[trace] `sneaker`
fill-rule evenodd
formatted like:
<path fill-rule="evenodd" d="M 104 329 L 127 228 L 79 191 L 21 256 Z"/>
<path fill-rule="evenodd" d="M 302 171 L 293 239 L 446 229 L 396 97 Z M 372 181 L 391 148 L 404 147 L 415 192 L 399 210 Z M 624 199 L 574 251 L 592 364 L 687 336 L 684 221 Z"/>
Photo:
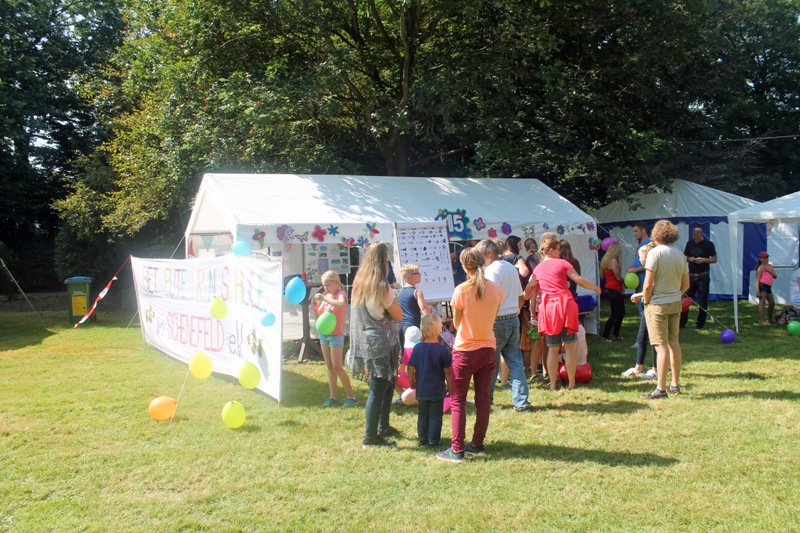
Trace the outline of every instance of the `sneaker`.
<path fill-rule="evenodd" d="M 641 376 L 644 373 L 640 370 L 638 370 L 634 367 L 632 367 L 620 374 L 623 377 Z"/>
<path fill-rule="evenodd" d="M 392 436 L 396 436 L 400 434 L 400 431 L 396 428 L 392 426 L 387 427 L 389 428 L 378 428 L 377 432 L 379 436 L 384 438 Z"/>
<path fill-rule="evenodd" d="M 631 345 L 630 348 L 634 349 L 638 349 L 639 345 L 639 343 L 637 342 L 633 342 L 635 343 Z"/>
<path fill-rule="evenodd" d="M 624 337 L 616 335 L 612 335 L 611 337 L 613 341 L 620 341 L 624 340 Z"/>
<path fill-rule="evenodd" d="M 358 402 L 357 398 L 353 397 L 348 397 L 343 403 L 342 408 L 349 408 L 357 405 L 359 403 Z"/>
<path fill-rule="evenodd" d="M 373 447 L 388 447 L 395 446 L 395 441 L 383 438 L 379 435 L 373 438 L 365 438 L 362 443 L 362 448 Z"/>
<path fill-rule="evenodd" d="M 401 397 L 399 395 L 392 403 L 392 405 L 391 405 L 393 408 L 400 407 L 404 406 L 404 404 Z"/>
<path fill-rule="evenodd" d="M 639 396 L 643 399 L 665 399 L 669 397 L 667 391 L 662 390 L 656 388 L 650 392 L 646 394 Z"/>
<path fill-rule="evenodd" d="M 432 447 L 438 447 L 442 445 L 442 441 L 440 440 L 439 440 L 435 442 L 428 442 L 428 445 Z"/>
<path fill-rule="evenodd" d="M 527 412 L 532 410 L 532 407 L 530 403 L 529 403 L 518 406 L 513 406 L 513 410 L 516 412 Z"/>
<path fill-rule="evenodd" d="M 653 381 L 658 379 L 658 375 L 657 371 L 650 369 L 640 377 L 643 380 L 649 381 Z"/>
<path fill-rule="evenodd" d="M 501 385 L 500 390 L 503 391 L 507 390 L 511 390 L 512 386 L 509 384 L 504 384 L 506 385 Z"/>
<path fill-rule="evenodd" d="M 464 462 L 464 452 L 459 453 L 453 452 L 452 447 L 436 454 L 436 458 L 442 460 L 456 463 L 460 463 Z"/>
<path fill-rule="evenodd" d="M 338 404 L 338 400 L 337 399 L 332 397 L 328 397 L 323 403 L 321 406 L 323 408 L 329 408 L 333 407 Z"/>
<path fill-rule="evenodd" d="M 614 342 L 609 338 L 606 338 L 605 337 L 601 338 L 601 341 L 605 343 L 610 343 Z"/>
<path fill-rule="evenodd" d="M 474 446 L 471 443 L 467 443 L 464 448 L 464 454 L 472 456 L 482 456 L 486 455 L 486 453 L 484 445 Z"/>
<path fill-rule="evenodd" d="M 679 386 L 674 386 L 670 385 L 667 390 L 668 393 L 673 394 L 681 394 L 681 391 Z"/>

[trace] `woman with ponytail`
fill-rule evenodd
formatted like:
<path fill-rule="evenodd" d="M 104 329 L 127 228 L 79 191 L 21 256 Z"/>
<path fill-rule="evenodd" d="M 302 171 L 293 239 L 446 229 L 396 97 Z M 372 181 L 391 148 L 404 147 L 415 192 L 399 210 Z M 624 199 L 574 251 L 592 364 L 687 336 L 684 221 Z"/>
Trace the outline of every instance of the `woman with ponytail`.
<path fill-rule="evenodd" d="M 505 296 L 499 284 L 486 279 L 482 269 L 484 262 L 483 256 L 476 248 L 465 248 L 460 255 L 460 261 L 467 274 L 467 280 L 456 287 L 451 302 L 453 313 L 453 322 L 457 330 L 452 356 L 451 379 L 451 410 L 452 444 L 450 448 L 437 454 L 437 458 L 453 462 L 463 462 L 464 454 L 479 455 L 485 454 L 484 439 L 488 428 L 490 413 L 490 389 L 496 364 L 495 348 L 496 344 L 493 328 L 499 307 Z M 474 378 L 476 417 L 471 442 L 465 444 L 466 413 L 465 408 L 470 382 Z"/>

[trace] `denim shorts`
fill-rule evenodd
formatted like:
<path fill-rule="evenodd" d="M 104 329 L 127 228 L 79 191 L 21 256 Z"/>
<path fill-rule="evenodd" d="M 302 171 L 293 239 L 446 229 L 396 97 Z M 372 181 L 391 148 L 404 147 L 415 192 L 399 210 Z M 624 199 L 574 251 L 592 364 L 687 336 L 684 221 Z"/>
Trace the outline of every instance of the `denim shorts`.
<path fill-rule="evenodd" d="M 340 335 L 320 335 L 320 345 L 328 345 L 332 348 L 344 347 L 344 334 Z"/>
<path fill-rule="evenodd" d="M 556 347 L 562 344 L 576 343 L 578 339 L 577 332 L 572 334 L 567 334 L 567 328 L 564 328 L 559 334 L 555 335 L 545 335 L 546 341 L 546 345 L 549 347 Z"/>
<path fill-rule="evenodd" d="M 759 291 L 763 293 L 770 294 L 772 294 L 772 286 L 764 283 L 759 283 Z"/>

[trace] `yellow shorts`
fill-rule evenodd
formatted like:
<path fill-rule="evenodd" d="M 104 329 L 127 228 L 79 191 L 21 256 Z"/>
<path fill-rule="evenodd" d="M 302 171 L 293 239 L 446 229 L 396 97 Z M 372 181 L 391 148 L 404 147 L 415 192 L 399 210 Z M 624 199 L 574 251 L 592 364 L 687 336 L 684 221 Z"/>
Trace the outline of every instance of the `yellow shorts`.
<path fill-rule="evenodd" d="M 651 345 L 663 345 L 669 342 L 676 343 L 679 339 L 679 325 L 681 309 L 681 301 L 667 304 L 654 304 L 652 303 L 645 305 L 644 310 L 649 339 Z"/>

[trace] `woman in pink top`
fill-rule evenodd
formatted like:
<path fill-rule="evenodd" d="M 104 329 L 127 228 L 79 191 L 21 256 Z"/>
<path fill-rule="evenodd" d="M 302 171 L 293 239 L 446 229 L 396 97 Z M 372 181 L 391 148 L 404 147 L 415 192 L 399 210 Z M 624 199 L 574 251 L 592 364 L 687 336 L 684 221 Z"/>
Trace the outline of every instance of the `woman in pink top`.
<path fill-rule="evenodd" d="M 483 444 L 490 417 L 490 390 L 496 364 L 494 324 L 500 305 L 505 296 L 499 284 L 484 278 L 482 267 L 484 263 L 483 255 L 476 248 L 465 248 L 460 255 L 460 261 L 467 274 L 467 280 L 455 288 L 451 303 L 453 311 L 453 322 L 457 330 L 452 356 L 451 379 L 451 412 L 452 444 L 450 448 L 437 454 L 437 458 L 453 462 L 463 462 L 465 453 L 472 455 L 483 455 L 485 451 Z M 465 410 L 466 398 L 470 383 L 474 375 L 476 417 L 472 440 L 465 445 L 466 414 Z"/>
<path fill-rule="evenodd" d="M 594 291 L 599 295 L 601 288 L 581 277 L 569 262 L 560 258 L 560 245 L 555 235 L 549 234 L 541 240 L 539 252 L 542 260 L 534 270 L 531 279 L 525 291 L 525 297 L 535 303 L 538 293 L 542 294 L 536 317 L 540 333 L 545 335 L 548 348 L 547 362 L 548 374 L 550 378 L 550 389 L 555 391 L 558 373 L 559 353 L 561 344 L 565 344 L 565 360 L 569 381 L 569 389 L 575 389 L 575 373 L 577 362 L 578 307 L 569 289 L 568 279 L 572 280 L 580 286 Z"/>
<path fill-rule="evenodd" d="M 773 324 L 773 316 L 775 303 L 772 292 L 773 280 L 777 278 L 774 268 L 769 262 L 769 254 L 765 251 L 759 252 L 759 264 L 756 270 L 756 284 L 757 294 L 759 301 L 758 305 L 760 322 L 761 325 L 768 325 Z M 767 321 L 764 317 L 764 307 L 765 301 L 768 302 L 768 308 Z"/>

